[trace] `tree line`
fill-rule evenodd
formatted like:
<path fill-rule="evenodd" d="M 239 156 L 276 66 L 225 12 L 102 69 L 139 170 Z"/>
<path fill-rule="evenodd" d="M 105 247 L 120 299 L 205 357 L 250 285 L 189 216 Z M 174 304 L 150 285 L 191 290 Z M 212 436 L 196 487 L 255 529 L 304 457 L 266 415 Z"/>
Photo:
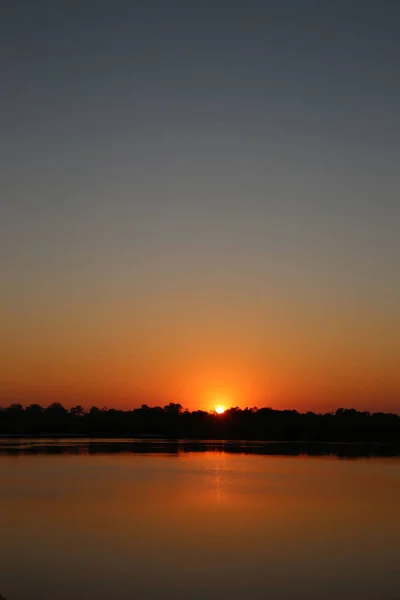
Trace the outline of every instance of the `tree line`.
<path fill-rule="evenodd" d="M 35 403 L 25 407 L 20 404 L 13 404 L 0 409 L 0 435 L 69 435 L 104 436 L 163 437 L 167 438 L 298 441 L 400 442 L 400 416 L 391 413 L 359 411 L 353 408 L 340 408 L 334 412 L 319 414 L 312 412 L 301 413 L 296 410 L 275 410 L 271 408 L 230 408 L 220 415 L 213 412 L 184 410 L 180 404 L 170 403 L 163 407 L 151 407 L 145 404 L 132 410 L 120 410 L 112 408 L 99 408 L 94 406 L 87 410 L 79 405 L 67 409 L 58 402 L 45 407 Z"/>

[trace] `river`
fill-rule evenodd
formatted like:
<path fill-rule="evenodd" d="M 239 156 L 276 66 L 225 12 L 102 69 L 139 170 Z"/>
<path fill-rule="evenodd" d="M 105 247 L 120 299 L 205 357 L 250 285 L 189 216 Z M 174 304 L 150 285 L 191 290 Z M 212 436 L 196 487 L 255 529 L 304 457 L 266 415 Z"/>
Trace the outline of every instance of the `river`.
<path fill-rule="evenodd" d="M 400 457 L 366 456 L 333 448 L 330 452 L 287 451 L 285 445 L 268 447 L 261 444 L 167 444 L 160 441 L 151 442 L 68 440 L 1 441 L 0 446 L 0 594 L 7 600 L 118 600 L 150 599 L 197 600 L 393 600 L 400 599 Z"/>

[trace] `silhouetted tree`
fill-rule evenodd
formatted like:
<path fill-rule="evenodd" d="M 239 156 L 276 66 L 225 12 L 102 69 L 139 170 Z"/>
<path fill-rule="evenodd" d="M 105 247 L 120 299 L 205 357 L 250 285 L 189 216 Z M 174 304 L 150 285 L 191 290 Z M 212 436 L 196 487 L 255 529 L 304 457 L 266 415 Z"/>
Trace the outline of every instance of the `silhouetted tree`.
<path fill-rule="evenodd" d="M 84 413 L 85 413 L 84 409 L 81 405 L 77 405 L 77 406 L 72 407 L 69 412 L 72 417 L 75 418 L 83 417 Z"/>

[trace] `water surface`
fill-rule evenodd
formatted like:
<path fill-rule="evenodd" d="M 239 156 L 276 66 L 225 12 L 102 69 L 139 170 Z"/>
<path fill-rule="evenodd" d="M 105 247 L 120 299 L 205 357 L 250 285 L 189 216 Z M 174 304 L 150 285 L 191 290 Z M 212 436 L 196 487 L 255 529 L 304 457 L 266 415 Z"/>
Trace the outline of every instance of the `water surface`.
<path fill-rule="evenodd" d="M 0 592 L 9 600 L 54 600 L 81 599 L 93 600 L 174 599 L 280 600 L 303 599 L 395 600 L 400 597 L 400 465 L 399 457 L 340 459 L 333 451 L 325 456 L 287 455 L 257 453 L 257 446 L 233 445 L 222 451 L 220 446 L 178 446 L 149 441 L 132 449 L 132 441 L 120 442 L 57 441 L 41 440 L 19 442 L 3 440 L 0 457 Z"/>

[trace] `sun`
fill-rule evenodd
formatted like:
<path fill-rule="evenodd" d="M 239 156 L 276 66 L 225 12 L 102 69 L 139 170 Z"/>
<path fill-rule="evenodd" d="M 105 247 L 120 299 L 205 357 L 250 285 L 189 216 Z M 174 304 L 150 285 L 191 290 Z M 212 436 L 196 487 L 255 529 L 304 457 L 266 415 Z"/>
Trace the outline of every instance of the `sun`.
<path fill-rule="evenodd" d="M 225 412 L 225 408 L 221 405 L 218 405 L 215 410 L 216 413 L 219 414 L 223 414 Z"/>

